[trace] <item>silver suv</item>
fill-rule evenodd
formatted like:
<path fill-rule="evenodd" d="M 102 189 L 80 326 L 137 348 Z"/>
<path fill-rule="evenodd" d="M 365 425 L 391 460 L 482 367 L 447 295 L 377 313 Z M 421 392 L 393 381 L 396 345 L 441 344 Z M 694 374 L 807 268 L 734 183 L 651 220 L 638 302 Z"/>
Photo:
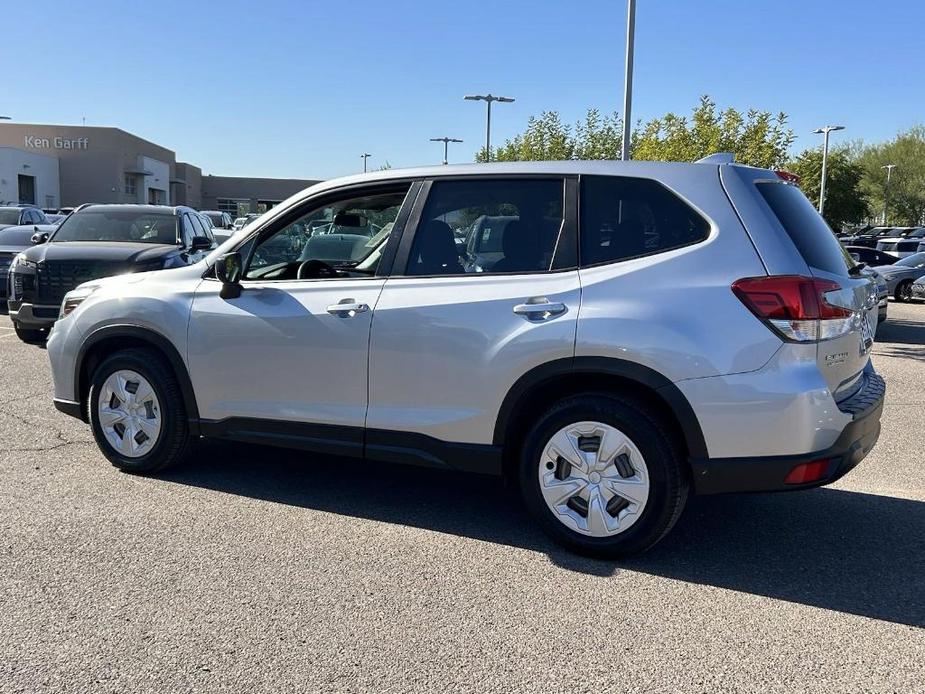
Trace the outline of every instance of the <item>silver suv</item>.
<path fill-rule="evenodd" d="M 800 190 L 769 171 L 735 165 L 720 157 L 693 164 L 637 162 L 562 162 L 475 165 L 389 171 L 320 183 L 276 207 L 194 266 L 88 282 L 66 296 L 49 343 L 57 409 L 89 422 L 102 453 L 120 470 L 150 474 L 182 459 L 198 436 L 271 444 L 309 451 L 504 475 L 517 482 L 530 513 L 556 538 L 578 551 L 614 556 L 645 550 L 664 536 L 678 519 L 689 494 L 797 489 L 828 483 L 845 474 L 871 450 L 879 435 L 884 384 L 869 361 L 877 310 L 875 288 L 845 252 Z"/>

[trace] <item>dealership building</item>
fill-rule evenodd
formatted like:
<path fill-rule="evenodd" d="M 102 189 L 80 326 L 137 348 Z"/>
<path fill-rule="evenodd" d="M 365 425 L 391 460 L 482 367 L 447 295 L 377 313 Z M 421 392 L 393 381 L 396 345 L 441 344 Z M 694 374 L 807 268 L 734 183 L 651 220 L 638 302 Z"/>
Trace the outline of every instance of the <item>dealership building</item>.
<path fill-rule="evenodd" d="M 249 212 L 262 212 L 318 180 L 255 178 L 203 175 L 201 168 L 191 163 L 179 162 L 171 150 L 114 127 L 43 125 L 0 123 L 0 204 L 30 204 L 45 208 L 73 207 L 86 202 L 107 203 L 146 203 L 170 205 L 188 205 L 198 209 L 215 209 L 227 211 L 236 216 Z"/>

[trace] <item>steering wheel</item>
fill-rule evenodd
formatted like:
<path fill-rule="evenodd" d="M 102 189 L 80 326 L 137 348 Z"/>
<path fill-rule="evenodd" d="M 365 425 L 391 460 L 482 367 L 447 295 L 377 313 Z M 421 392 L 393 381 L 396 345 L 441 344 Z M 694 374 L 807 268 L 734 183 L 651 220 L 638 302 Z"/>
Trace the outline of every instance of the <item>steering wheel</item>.
<path fill-rule="evenodd" d="M 316 259 L 310 259 L 300 263 L 297 273 L 297 279 L 308 279 L 326 277 L 336 277 L 337 273 L 334 267 L 327 263 Z"/>

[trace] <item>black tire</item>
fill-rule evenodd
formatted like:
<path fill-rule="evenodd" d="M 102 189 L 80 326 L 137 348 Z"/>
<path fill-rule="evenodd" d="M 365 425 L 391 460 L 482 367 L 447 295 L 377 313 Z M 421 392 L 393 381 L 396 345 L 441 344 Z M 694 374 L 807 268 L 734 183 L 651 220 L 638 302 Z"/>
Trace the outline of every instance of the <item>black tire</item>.
<path fill-rule="evenodd" d="M 525 505 L 544 530 L 558 542 L 579 553 L 606 558 L 624 557 L 640 553 L 653 546 L 671 530 L 683 511 L 689 492 L 690 484 L 682 447 L 677 437 L 659 416 L 641 402 L 620 395 L 592 393 L 562 400 L 547 411 L 527 434 L 520 453 L 519 482 Z M 546 443 L 560 429 L 571 423 L 588 420 L 601 422 L 616 427 L 630 438 L 643 456 L 649 472 L 650 494 L 640 518 L 623 532 L 609 537 L 593 537 L 582 534 L 564 525 L 548 507 L 540 489 L 538 470 Z"/>
<path fill-rule="evenodd" d="M 894 292 L 894 299 L 899 302 L 907 303 L 911 301 L 912 295 L 911 291 L 912 285 L 912 280 L 904 280 L 897 286 Z"/>
<path fill-rule="evenodd" d="M 44 343 L 48 335 L 48 331 L 44 329 L 29 329 L 20 327 L 18 324 L 14 323 L 14 329 L 17 336 L 23 342 L 29 344 L 40 344 Z"/>
<path fill-rule="evenodd" d="M 192 445 L 185 408 L 179 384 L 173 371 L 157 352 L 142 348 L 133 348 L 116 352 L 104 360 L 93 373 L 87 404 L 89 419 L 98 446 L 109 461 L 117 468 L 125 472 L 139 474 L 153 474 L 182 461 Z M 148 453 L 136 458 L 124 456 L 110 444 L 100 426 L 97 403 L 98 393 L 108 376 L 121 369 L 130 369 L 142 375 L 153 387 L 161 409 L 162 427 L 158 440 Z"/>

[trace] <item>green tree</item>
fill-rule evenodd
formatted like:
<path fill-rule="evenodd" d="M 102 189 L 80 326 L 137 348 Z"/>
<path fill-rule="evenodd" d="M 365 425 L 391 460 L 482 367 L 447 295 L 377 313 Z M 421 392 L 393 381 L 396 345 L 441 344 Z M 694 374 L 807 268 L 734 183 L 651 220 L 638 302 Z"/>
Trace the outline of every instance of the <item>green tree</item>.
<path fill-rule="evenodd" d="M 765 168 L 780 168 L 786 159 L 788 150 L 794 140 L 793 132 L 786 125 L 787 117 L 783 112 L 773 116 L 770 112 L 751 109 L 744 114 L 731 107 L 719 112 L 714 102 L 707 96 L 703 96 L 689 118 L 672 113 L 648 122 L 640 131 L 634 134 L 632 154 L 634 159 L 650 160 L 693 161 L 716 152 L 732 152 L 737 162 Z"/>
<path fill-rule="evenodd" d="M 894 164 L 889 186 L 889 195 L 886 224 L 912 226 L 925 222 L 925 126 L 919 125 L 897 135 L 892 141 L 863 148 L 858 162 L 863 171 L 861 189 L 875 217 L 882 215 L 885 205 L 887 171 L 883 168 L 888 164 Z"/>
<path fill-rule="evenodd" d="M 785 161 L 788 149 L 794 140 L 793 132 L 786 128 L 786 116 L 782 113 L 775 116 L 768 112 L 753 110 L 743 114 L 732 108 L 719 112 L 711 98 L 704 96 L 689 118 L 670 113 L 635 129 L 632 137 L 633 159 L 691 161 L 716 152 L 734 152 L 738 161 L 755 166 L 778 167 Z M 556 111 L 543 112 L 539 117 L 531 117 L 524 133 L 511 138 L 493 152 L 493 159 L 502 161 L 580 159 L 619 159 L 622 151 L 622 122 L 617 112 L 603 117 L 597 109 L 589 109 L 584 120 L 572 126 L 563 123 Z M 484 147 L 476 157 L 477 161 L 486 161 Z"/>
<path fill-rule="evenodd" d="M 823 215 L 832 229 L 838 230 L 847 224 L 859 224 L 868 217 L 869 212 L 867 202 L 862 193 L 860 186 L 864 168 L 851 156 L 849 146 L 829 150 L 827 168 L 826 198 Z M 822 160 L 821 148 L 816 147 L 805 150 L 785 165 L 786 169 L 800 177 L 800 187 L 813 204 L 818 204 L 820 191 Z"/>

